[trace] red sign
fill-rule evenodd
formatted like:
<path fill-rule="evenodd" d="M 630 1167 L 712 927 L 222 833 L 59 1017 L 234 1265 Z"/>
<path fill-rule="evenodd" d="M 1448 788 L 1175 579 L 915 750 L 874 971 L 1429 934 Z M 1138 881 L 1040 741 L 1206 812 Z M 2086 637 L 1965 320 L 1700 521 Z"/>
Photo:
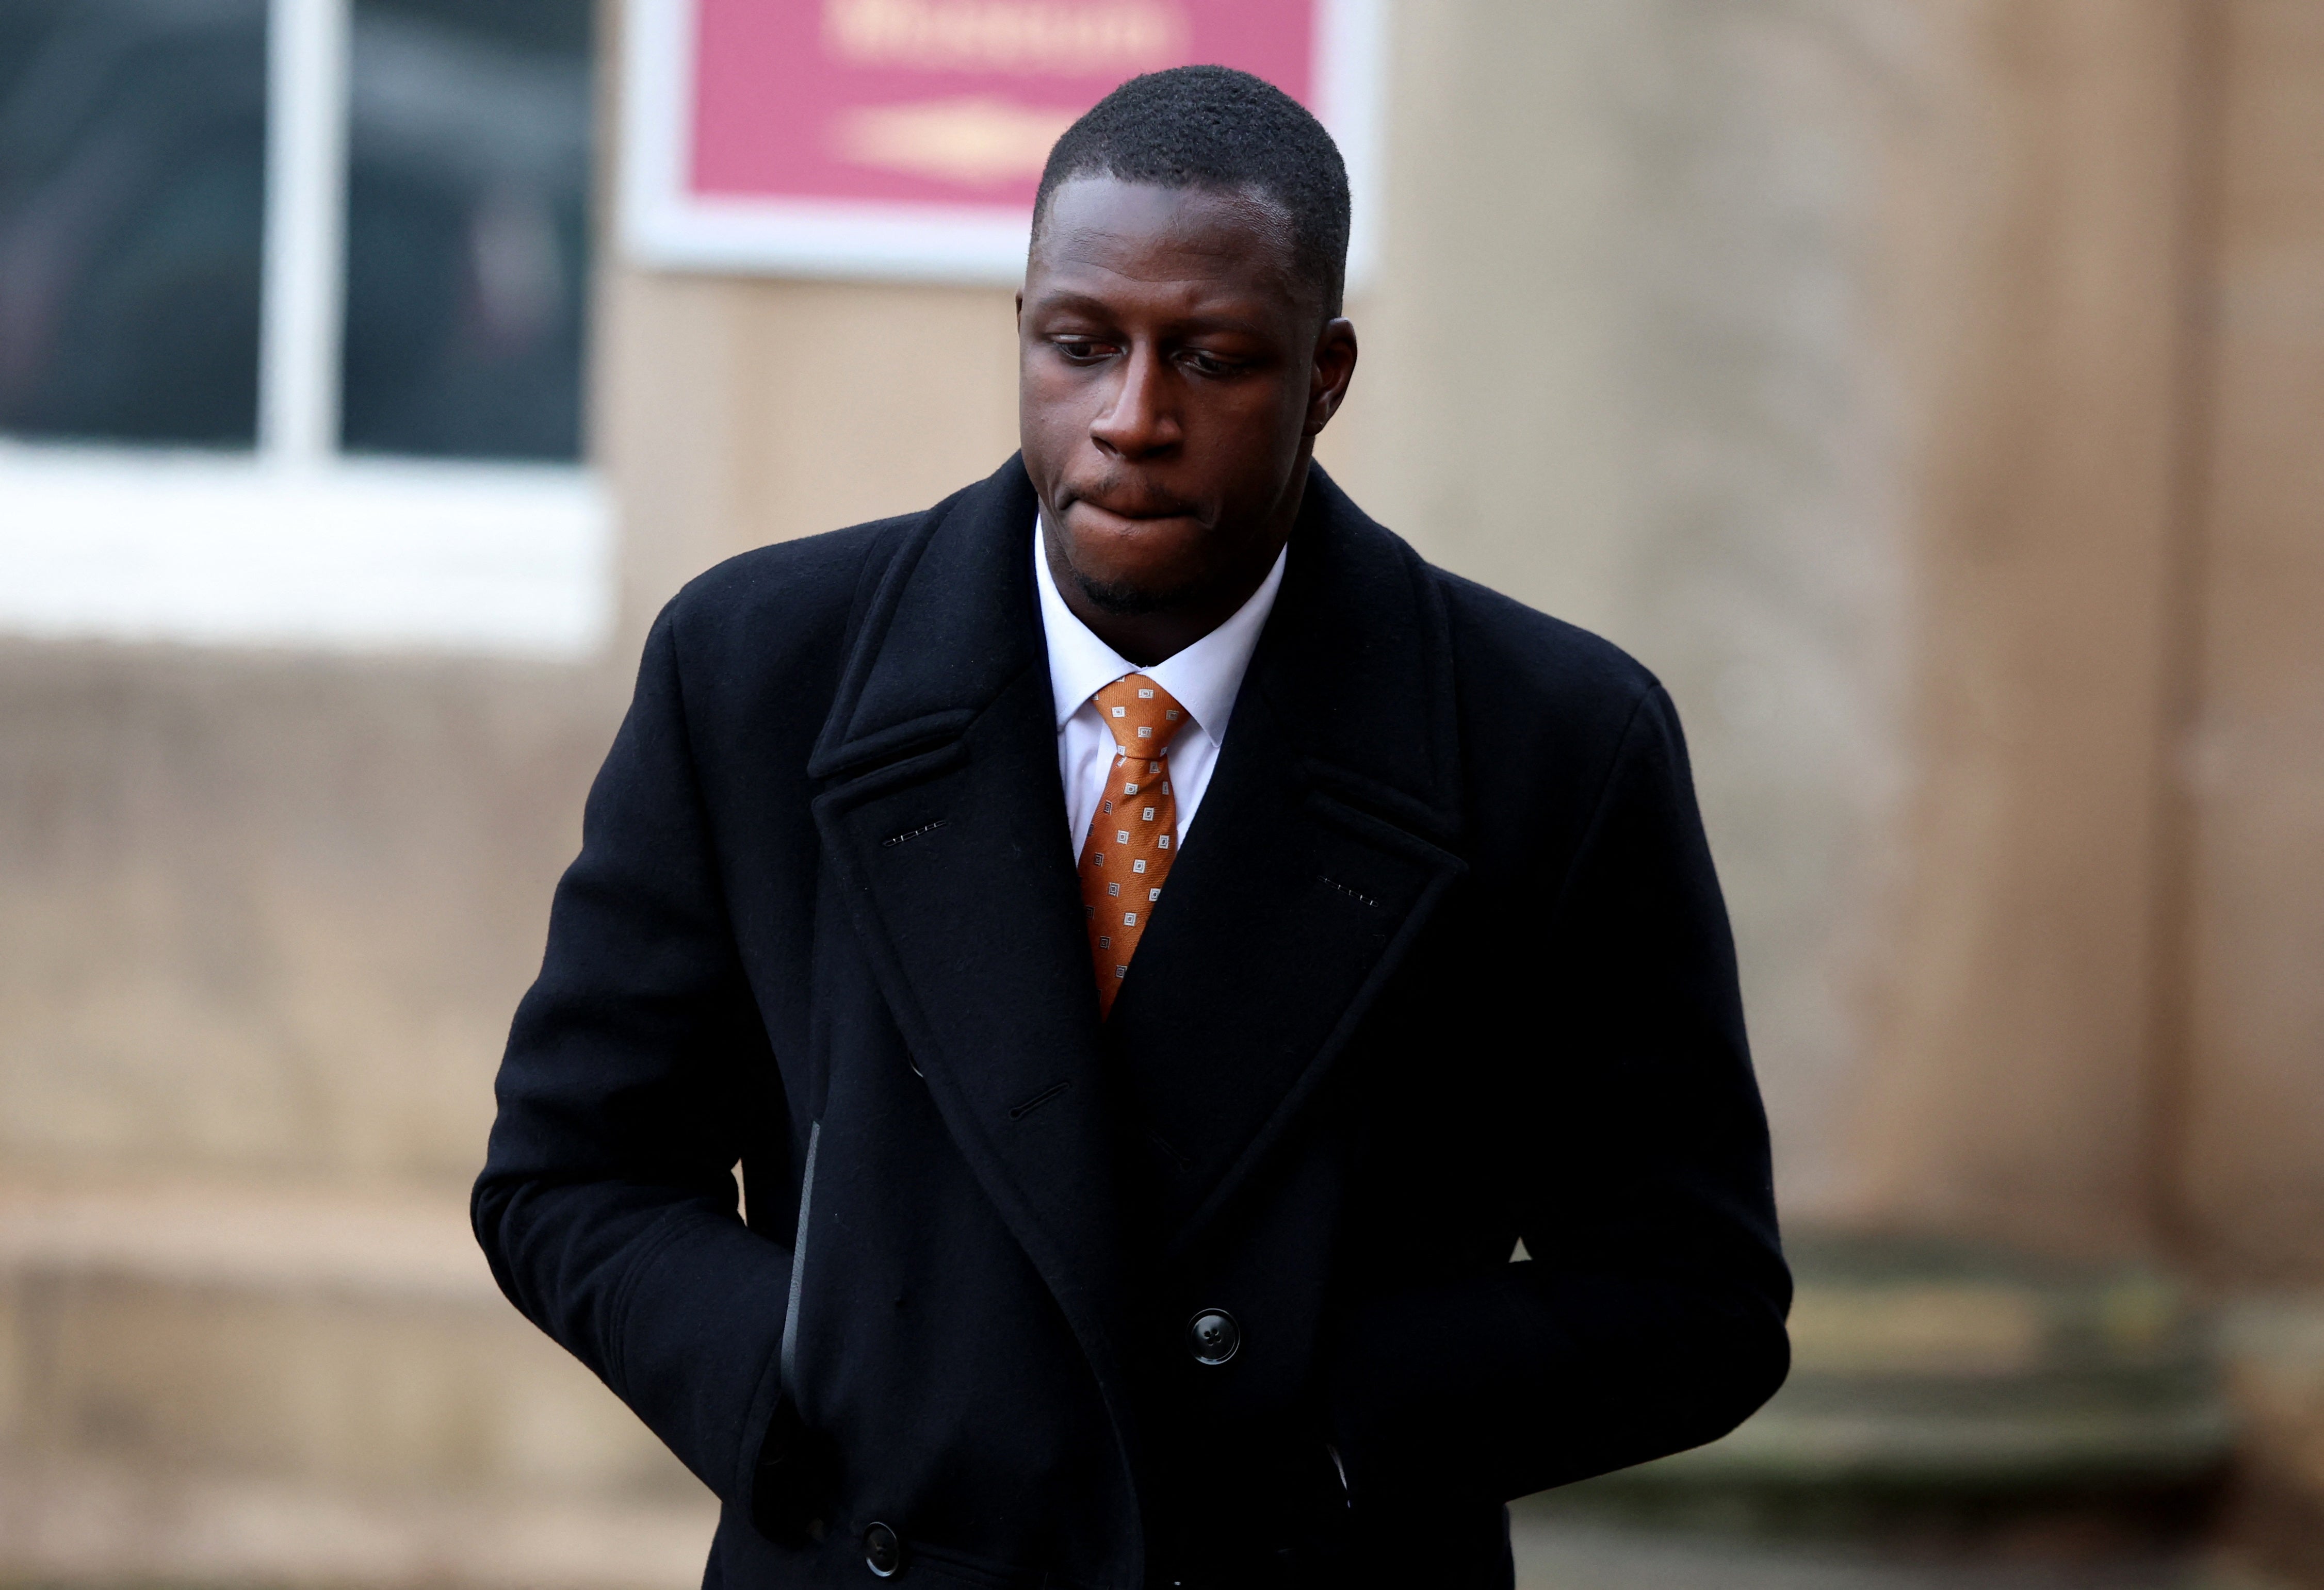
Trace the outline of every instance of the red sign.
<path fill-rule="evenodd" d="M 1050 146 L 1067 124 L 1119 83 L 1139 73 L 1196 61 L 1233 65 L 1269 79 L 1316 111 L 1341 140 L 1353 176 L 1368 165 L 1374 0 L 632 0 L 625 205 L 631 246 L 650 262 L 682 266 L 1004 280 L 1021 271 L 1032 195 Z"/>

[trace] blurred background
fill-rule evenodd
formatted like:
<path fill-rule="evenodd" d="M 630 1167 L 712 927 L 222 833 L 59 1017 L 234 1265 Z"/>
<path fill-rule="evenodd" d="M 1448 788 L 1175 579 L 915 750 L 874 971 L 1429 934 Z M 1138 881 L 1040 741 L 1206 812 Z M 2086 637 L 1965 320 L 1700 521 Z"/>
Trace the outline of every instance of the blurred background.
<path fill-rule="evenodd" d="M 1362 504 L 1438 562 L 1612 637 L 1662 674 L 1681 705 L 1736 925 L 1800 1291 L 1792 1384 L 1725 1443 L 1516 1508 L 1529 1588 L 2324 1585 L 2324 4 L 2286 0 L 1398 0 L 1382 6 L 1374 263 L 1351 300 L 1364 361 L 1321 457 Z M 664 1590 L 698 1581 L 712 1503 L 604 1391 L 499 1301 L 465 1227 L 499 1049 L 649 619 L 684 579 L 735 550 L 931 503 L 1014 449 L 1010 290 L 654 267 L 615 226 L 632 8 L 573 0 L 0 0 L 0 1583 Z"/>

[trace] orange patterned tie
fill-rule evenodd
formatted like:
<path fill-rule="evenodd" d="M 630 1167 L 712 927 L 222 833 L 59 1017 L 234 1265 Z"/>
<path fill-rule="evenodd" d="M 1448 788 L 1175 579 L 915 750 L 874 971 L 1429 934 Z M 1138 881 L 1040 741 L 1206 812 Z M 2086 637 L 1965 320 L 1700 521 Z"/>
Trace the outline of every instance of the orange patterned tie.
<path fill-rule="evenodd" d="M 1185 711 L 1151 679 L 1135 672 L 1099 690 L 1093 697 L 1117 743 L 1117 758 L 1083 850 L 1081 877 L 1102 1016 L 1109 1013 L 1176 853 L 1176 810 L 1163 758 L 1172 738 L 1187 721 Z"/>

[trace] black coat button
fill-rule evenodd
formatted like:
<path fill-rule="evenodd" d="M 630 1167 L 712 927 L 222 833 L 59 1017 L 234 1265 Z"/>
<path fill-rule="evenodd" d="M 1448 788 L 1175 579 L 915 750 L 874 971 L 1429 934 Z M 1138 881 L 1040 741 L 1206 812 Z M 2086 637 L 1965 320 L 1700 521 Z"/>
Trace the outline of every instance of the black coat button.
<path fill-rule="evenodd" d="M 1235 1356 L 1240 1345 L 1241 1336 L 1240 1327 L 1231 1315 L 1222 1310 L 1211 1309 L 1196 1313 L 1188 1328 L 1190 1351 L 1196 1361 L 1207 1365 L 1224 1365 Z"/>
<path fill-rule="evenodd" d="M 863 1537 L 866 1566 L 873 1576 L 883 1579 L 894 1576 L 903 1566 L 903 1549 L 901 1541 L 894 1530 L 884 1522 L 874 1522 L 866 1529 Z"/>

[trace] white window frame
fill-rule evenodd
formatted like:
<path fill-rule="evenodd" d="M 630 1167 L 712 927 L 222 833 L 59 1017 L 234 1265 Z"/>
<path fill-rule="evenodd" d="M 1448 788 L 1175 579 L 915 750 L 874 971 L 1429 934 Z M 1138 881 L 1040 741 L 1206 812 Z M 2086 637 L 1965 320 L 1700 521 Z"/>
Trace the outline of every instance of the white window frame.
<path fill-rule="evenodd" d="M 614 619 L 614 515 L 595 472 L 570 465 L 347 457 L 338 453 L 351 0 L 269 0 L 268 127 L 257 446 L 251 453 L 0 441 L 0 632 L 40 638 L 496 654 L 574 659 L 600 649 Z"/>

